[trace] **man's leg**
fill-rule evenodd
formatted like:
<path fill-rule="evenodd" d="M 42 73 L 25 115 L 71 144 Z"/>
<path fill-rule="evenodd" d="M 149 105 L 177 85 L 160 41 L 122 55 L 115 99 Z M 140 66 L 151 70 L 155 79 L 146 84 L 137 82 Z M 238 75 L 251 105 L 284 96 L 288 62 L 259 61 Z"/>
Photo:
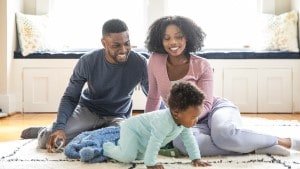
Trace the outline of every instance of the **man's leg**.
<path fill-rule="evenodd" d="M 90 111 L 86 107 L 78 105 L 74 111 L 73 115 L 71 116 L 67 122 L 65 129 L 66 143 L 70 142 L 71 140 L 79 134 L 84 131 L 88 131 L 100 128 L 106 123 L 105 119 L 99 118 L 99 116 L 94 113 Z M 52 126 L 51 126 L 41 130 L 38 135 L 38 147 L 41 148 L 45 149 L 46 148 L 46 144 L 49 137 L 52 133 Z"/>
<path fill-rule="evenodd" d="M 105 117 L 100 117 L 104 120 L 102 121 L 105 121 L 105 124 L 103 124 L 104 126 L 102 127 L 115 126 L 119 126 L 122 121 L 126 119 L 124 118 L 112 116 L 107 116 Z"/>
<path fill-rule="evenodd" d="M 20 137 L 24 139 L 30 139 L 37 138 L 38 134 L 41 129 L 46 128 L 44 127 L 30 127 L 28 128 L 27 128 L 23 130 Z"/>

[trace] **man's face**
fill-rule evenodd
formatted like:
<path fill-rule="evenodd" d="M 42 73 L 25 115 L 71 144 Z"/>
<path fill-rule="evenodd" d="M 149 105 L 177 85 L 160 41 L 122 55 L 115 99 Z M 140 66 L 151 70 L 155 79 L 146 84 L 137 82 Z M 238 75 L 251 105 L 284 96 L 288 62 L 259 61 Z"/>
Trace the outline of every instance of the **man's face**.
<path fill-rule="evenodd" d="M 105 57 L 109 63 L 110 62 L 112 64 L 116 64 L 123 63 L 127 61 L 129 52 L 130 52 L 131 48 L 128 31 L 124 31 L 126 32 L 116 33 L 111 33 L 108 35 L 103 37 L 101 41 L 105 49 Z"/>

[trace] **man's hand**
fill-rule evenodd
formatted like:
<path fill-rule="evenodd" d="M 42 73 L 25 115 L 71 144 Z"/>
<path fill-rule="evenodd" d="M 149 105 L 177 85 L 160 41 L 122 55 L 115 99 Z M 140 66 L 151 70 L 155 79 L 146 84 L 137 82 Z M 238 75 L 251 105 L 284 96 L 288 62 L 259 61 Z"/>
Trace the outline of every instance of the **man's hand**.
<path fill-rule="evenodd" d="M 164 169 L 163 165 L 156 165 L 154 166 L 147 166 L 147 169 Z"/>
<path fill-rule="evenodd" d="M 58 130 L 54 132 L 53 132 L 48 139 L 46 146 L 48 152 L 51 153 L 57 152 L 57 150 L 61 148 L 61 145 L 57 145 L 62 143 L 63 144 L 62 147 L 65 146 L 66 140 L 65 134 L 63 130 Z"/>
<path fill-rule="evenodd" d="M 192 161 L 192 165 L 196 167 L 200 166 L 201 167 L 211 166 L 211 164 L 206 162 L 204 162 L 199 159 L 196 159 Z"/>

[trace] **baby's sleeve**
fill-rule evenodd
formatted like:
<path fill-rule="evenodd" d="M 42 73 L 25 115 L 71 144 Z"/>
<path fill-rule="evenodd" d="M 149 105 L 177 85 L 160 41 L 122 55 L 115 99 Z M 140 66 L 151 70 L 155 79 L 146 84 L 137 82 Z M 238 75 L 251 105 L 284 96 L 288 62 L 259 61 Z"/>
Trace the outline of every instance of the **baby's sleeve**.
<path fill-rule="evenodd" d="M 200 149 L 199 148 L 196 139 L 193 134 L 191 129 L 190 128 L 186 128 L 181 132 L 180 137 L 181 138 L 188 153 L 190 159 L 192 160 L 197 159 L 201 159 Z"/>

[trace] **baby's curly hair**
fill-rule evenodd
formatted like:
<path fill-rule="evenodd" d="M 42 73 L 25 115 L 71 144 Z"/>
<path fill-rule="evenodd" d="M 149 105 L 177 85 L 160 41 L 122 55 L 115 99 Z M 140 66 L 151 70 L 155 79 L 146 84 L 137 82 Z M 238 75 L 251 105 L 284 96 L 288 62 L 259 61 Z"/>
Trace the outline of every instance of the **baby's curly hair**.
<path fill-rule="evenodd" d="M 203 93 L 199 88 L 192 84 L 188 82 L 178 82 L 180 83 L 175 83 L 172 87 L 168 100 L 168 103 L 170 110 L 174 110 L 183 111 L 187 109 L 188 107 L 193 106 L 198 106 L 202 105 L 203 101 L 205 97 Z"/>
<path fill-rule="evenodd" d="M 204 45 L 204 39 L 206 35 L 198 25 L 192 20 L 186 17 L 180 16 L 166 16 L 156 20 L 149 28 L 147 37 L 145 41 L 145 46 L 148 50 L 150 52 L 154 52 L 166 54 L 167 53 L 164 48 L 162 43 L 164 36 L 165 31 L 167 26 L 173 24 L 179 27 L 187 41 L 186 44 L 185 54 L 188 55 L 192 52 L 195 52 L 201 50 L 201 49 Z"/>

